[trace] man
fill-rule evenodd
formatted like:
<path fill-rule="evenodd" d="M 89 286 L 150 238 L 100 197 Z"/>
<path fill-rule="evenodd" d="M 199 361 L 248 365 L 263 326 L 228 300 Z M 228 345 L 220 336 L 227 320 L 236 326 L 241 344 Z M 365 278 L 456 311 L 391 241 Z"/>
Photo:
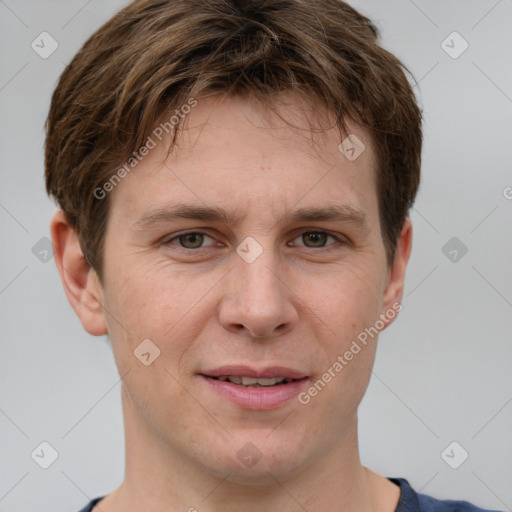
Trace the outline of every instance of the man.
<path fill-rule="evenodd" d="M 377 32 L 370 21 L 339 0 L 163 1 L 149 0 L 131 3 L 93 35 L 65 70 L 54 93 L 47 124 L 46 187 L 61 206 L 50 223 L 57 265 L 68 298 L 88 333 L 109 336 L 121 379 L 126 443 L 126 471 L 123 483 L 107 496 L 93 500 L 83 511 L 129 512 L 265 510 L 272 511 L 481 511 L 466 502 L 439 501 L 416 493 L 404 479 L 382 477 L 360 463 L 357 436 L 357 409 L 369 382 L 379 332 L 390 324 L 400 311 L 405 272 L 412 246 L 412 229 L 408 214 L 419 185 L 421 145 L 421 114 L 400 62 L 376 43 Z"/>

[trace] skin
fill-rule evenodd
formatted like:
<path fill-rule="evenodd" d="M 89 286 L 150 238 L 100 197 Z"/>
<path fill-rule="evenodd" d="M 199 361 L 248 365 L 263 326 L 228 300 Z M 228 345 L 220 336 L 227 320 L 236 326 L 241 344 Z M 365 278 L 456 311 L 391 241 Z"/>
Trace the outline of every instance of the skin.
<path fill-rule="evenodd" d="M 159 144 L 110 193 L 111 207 L 104 250 L 104 282 L 86 264 L 75 234 L 59 210 L 50 223 L 57 266 L 68 298 L 86 330 L 92 335 L 109 334 L 117 367 L 121 376 L 126 445 L 126 470 L 124 482 L 95 508 L 103 512 L 224 511 L 323 511 L 327 510 L 392 512 L 399 499 L 399 487 L 361 465 L 357 435 L 357 409 L 369 383 L 378 337 L 374 338 L 305 406 L 295 398 L 272 410 L 259 411 L 243 409 L 212 390 L 197 373 L 213 367 L 236 363 L 257 367 L 280 365 L 303 371 L 314 384 L 348 348 L 355 338 L 401 300 L 413 235 L 409 218 L 405 221 L 391 265 L 386 260 L 379 219 L 373 150 L 370 138 L 360 127 L 350 125 L 367 149 L 353 162 L 339 152 L 340 134 L 335 127 L 313 137 L 302 112 L 329 114 L 316 105 L 312 107 L 291 96 L 283 96 L 282 113 L 297 126 L 290 127 L 259 104 L 242 99 L 212 97 L 199 100 L 178 140 L 178 147 L 167 157 L 166 148 Z M 150 210 L 177 202 L 193 205 L 228 208 L 243 217 L 236 222 L 179 219 L 137 228 L 135 221 Z M 299 208 L 323 207 L 327 204 L 350 205 L 366 215 L 368 230 L 351 221 L 325 220 L 291 222 L 282 216 Z M 248 235 L 256 239 L 264 251 L 253 263 L 246 263 L 235 250 Z M 147 337 L 160 349 L 160 356 L 147 367 L 132 352 Z M 177 234 L 190 230 L 207 234 L 200 249 L 181 247 Z M 250 468 L 242 463 L 236 454 L 248 441 L 257 447 L 262 458 Z M 344 244 L 330 237 L 302 235 L 301 228 L 309 232 L 325 232 L 337 236 Z"/>

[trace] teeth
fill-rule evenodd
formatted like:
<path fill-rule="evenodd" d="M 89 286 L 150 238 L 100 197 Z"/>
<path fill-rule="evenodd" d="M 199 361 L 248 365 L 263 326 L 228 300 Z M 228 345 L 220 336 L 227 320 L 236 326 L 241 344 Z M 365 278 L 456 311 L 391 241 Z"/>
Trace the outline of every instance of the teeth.
<path fill-rule="evenodd" d="M 241 379 L 241 383 L 245 386 L 247 386 L 257 384 L 262 384 L 267 385 L 264 383 L 258 382 L 261 380 L 269 380 L 267 379 L 260 379 L 242 376 Z M 240 383 L 238 382 L 234 381 L 236 382 L 234 383 Z"/>
<path fill-rule="evenodd" d="M 246 386 L 256 387 L 263 386 L 272 386 L 284 382 L 289 383 L 294 379 L 282 377 L 266 378 L 255 378 L 243 376 L 219 376 L 218 379 L 222 381 L 229 381 L 236 384 L 240 384 Z"/>

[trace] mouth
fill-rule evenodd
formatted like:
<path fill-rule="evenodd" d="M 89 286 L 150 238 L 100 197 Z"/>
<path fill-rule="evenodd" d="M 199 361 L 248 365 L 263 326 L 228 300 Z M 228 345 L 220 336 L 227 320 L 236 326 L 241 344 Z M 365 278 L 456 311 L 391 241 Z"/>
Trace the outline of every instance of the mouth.
<path fill-rule="evenodd" d="M 243 386 L 247 388 L 264 388 L 273 387 L 281 385 L 290 383 L 299 379 L 293 379 L 289 377 L 256 378 L 252 377 L 245 376 L 231 375 L 225 375 L 227 376 L 211 377 L 210 378 L 224 382 L 228 381 L 233 384 Z M 208 377 L 207 375 L 204 376 Z"/>
<path fill-rule="evenodd" d="M 273 409 L 283 405 L 303 390 L 309 380 L 308 376 L 302 372 L 293 369 L 281 367 L 273 367 L 259 370 L 243 366 L 228 366 L 203 372 L 198 375 L 207 383 L 209 389 L 214 391 L 216 397 L 226 398 L 231 402 L 244 409 Z"/>

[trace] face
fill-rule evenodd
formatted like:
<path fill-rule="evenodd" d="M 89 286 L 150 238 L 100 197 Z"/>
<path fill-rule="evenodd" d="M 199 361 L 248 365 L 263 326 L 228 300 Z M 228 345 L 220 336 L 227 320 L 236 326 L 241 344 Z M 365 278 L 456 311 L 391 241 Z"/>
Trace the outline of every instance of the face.
<path fill-rule="evenodd" d="M 287 110 L 281 111 L 296 127 L 291 127 L 256 104 L 237 99 L 200 99 L 188 116 L 186 129 L 180 134 L 177 148 L 168 156 L 166 146 L 157 146 L 111 191 L 111 208 L 104 248 L 104 282 L 101 290 L 104 319 L 124 387 L 129 416 L 160 444 L 163 451 L 222 477 L 229 471 L 238 481 L 263 481 L 269 473 L 282 479 L 328 456 L 348 436 L 370 376 L 376 348 L 375 325 L 380 330 L 394 318 L 401 284 L 387 263 L 380 228 L 372 144 L 365 132 L 354 126 L 353 131 L 367 148 L 355 161 L 347 158 L 338 147 L 341 141 L 336 127 L 312 138 L 309 125 L 299 114 L 299 101 L 289 97 Z M 275 382 L 269 379 L 286 377 L 285 383 Z"/>

